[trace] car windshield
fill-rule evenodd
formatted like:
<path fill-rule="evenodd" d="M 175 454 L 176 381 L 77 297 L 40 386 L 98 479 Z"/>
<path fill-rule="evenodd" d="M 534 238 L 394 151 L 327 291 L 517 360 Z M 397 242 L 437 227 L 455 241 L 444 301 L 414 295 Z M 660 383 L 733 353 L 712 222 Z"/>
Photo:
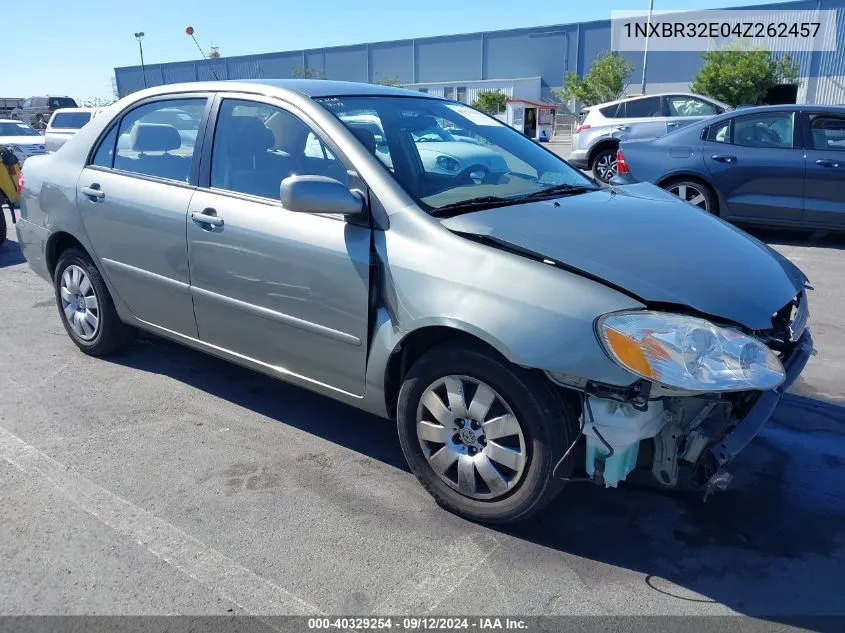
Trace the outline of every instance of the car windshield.
<path fill-rule="evenodd" d="M 52 128 L 65 129 L 79 129 L 91 120 L 91 112 L 59 112 L 54 115 L 51 125 Z"/>
<path fill-rule="evenodd" d="M 31 136 L 40 136 L 39 132 L 24 123 L 16 122 L 0 122 L 0 137 Z"/>
<path fill-rule="evenodd" d="M 563 195 L 597 188 L 594 182 L 581 172 L 514 129 L 498 120 L 460 103 L 422 97 L 365 97 L 354 96 L 316 99 L 342 121 L 383 164 L 403 188 L 427 211 L 434 214 L 440 209 L 464 206 L 499 206 L 546 195 Z M 446 130 L 460 130 L 460 136 L 455 136 Z"/>

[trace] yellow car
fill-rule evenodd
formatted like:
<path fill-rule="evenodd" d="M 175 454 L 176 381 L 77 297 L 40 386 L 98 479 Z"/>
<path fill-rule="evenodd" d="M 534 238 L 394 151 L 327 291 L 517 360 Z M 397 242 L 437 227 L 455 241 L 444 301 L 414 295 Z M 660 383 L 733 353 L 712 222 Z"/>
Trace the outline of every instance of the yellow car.
<path fill-rule="evenodd" d="M 0 245 L 6 240 L 6 222 L 3 207 L 8 205 L 13 223 L 16 221 L 14 208 L 18 201 L 19 195 L 18 181 L 20 176 L 20 170 L 21 166 L 19 160 L 11 150 L 0 144 Z"/>

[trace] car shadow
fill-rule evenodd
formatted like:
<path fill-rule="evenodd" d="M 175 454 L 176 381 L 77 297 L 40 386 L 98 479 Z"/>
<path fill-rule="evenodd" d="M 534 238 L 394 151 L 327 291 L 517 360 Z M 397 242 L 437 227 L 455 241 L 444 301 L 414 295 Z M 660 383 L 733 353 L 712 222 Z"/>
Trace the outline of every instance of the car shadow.
<path fill-rule="evenodd" d="M 7 238 L 0 246 L 0 268 L 8 267 L 20 264 L 26 261 L 22 253 L 22 251 L 18 242 Z"/>
<path fill-rule="evenodd" d="M 786 623 L 791 616 L 845 615 L 841 591 L 845 580 L 845 506 L 842 485 L 845 476 L 845 408 L 823 402 L 822 411 L 836 423 L 830 428 L 801 428 L 802 407 L 819 410 L 819 403 L 807 397 L 790 400 L 791 409 L 778 413 L 787 424 L 773 424 L 748 447 L 736 464 L 734 487 L 703 502 L 701 495 L 675 494 L 634 486 L 602 490 L 589 483 L 569 484 L 549 509 L 526 522 L 492 529 L 566 555 L 566 564 L 588 583 L 601 583 L 594 561 L 643 574 L 642 583 L 671 603 L 666 612 L 683 612 L 686 603 L 719 602 L 736 612 Z M 142 335 L 137 345 L 111 361 L 136 369 L 165 375 L 265 416 L 408 472 L 392 423 L 325 397 L 158 338 Z M 821 622 L 810 628 L 828 630 Z"/>

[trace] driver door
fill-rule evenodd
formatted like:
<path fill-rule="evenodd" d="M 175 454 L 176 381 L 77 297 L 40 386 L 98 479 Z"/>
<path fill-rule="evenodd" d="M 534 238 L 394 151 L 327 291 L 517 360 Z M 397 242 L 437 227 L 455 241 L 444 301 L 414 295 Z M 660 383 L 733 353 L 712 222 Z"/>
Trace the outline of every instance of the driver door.
<path fill-rule="evenodd" d="M 330 176 L 352 187 L 361 186 L 349 173 L 335 146 L 298 111 L 284 109 L 275 104 L 248 97 L 227 97 L 220 99 L 208 162 L 204 156 L 201 186 L 192 198 L 188 212 L 188 252 L 198 335 L 202 341 L 260 364 L 295 381 L 324 385 L 354 395 L 363 395 L 367 350 L 370 253 L 370 229 L 366 222 L 354 223 L 339 215 L 295 213 L 284 208 L 279 199 L 280 181 L 293 174 Z"/>

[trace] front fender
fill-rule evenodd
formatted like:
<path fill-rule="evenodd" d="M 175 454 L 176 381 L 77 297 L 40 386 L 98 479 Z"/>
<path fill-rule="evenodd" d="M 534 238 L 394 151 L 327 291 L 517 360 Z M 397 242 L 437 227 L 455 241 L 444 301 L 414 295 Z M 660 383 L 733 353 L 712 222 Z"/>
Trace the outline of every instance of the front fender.
<path fill-rule="evenodd" d="M 594 330 L 595 318 L 608 312 L 645 308 L 639 301 L 601 283 L 557 267 L 469 240 L 448 231 L 437 222 L 413 218 L 408 212 L 393 215 L 390 231 L 375 231 L 374 242 L 380 265 L 380 319 L 377 323 L 368 371 L 382 372 L 389 356 L 406 337 L 419 329 L 432 326 L 448 327 L 474 336 L 497 350 L 510 361 L 521 366 L 565 373 L 605 383 L 623 386 L 632 384 L 636 378 L 611 360 L 600 345 Z"/>

